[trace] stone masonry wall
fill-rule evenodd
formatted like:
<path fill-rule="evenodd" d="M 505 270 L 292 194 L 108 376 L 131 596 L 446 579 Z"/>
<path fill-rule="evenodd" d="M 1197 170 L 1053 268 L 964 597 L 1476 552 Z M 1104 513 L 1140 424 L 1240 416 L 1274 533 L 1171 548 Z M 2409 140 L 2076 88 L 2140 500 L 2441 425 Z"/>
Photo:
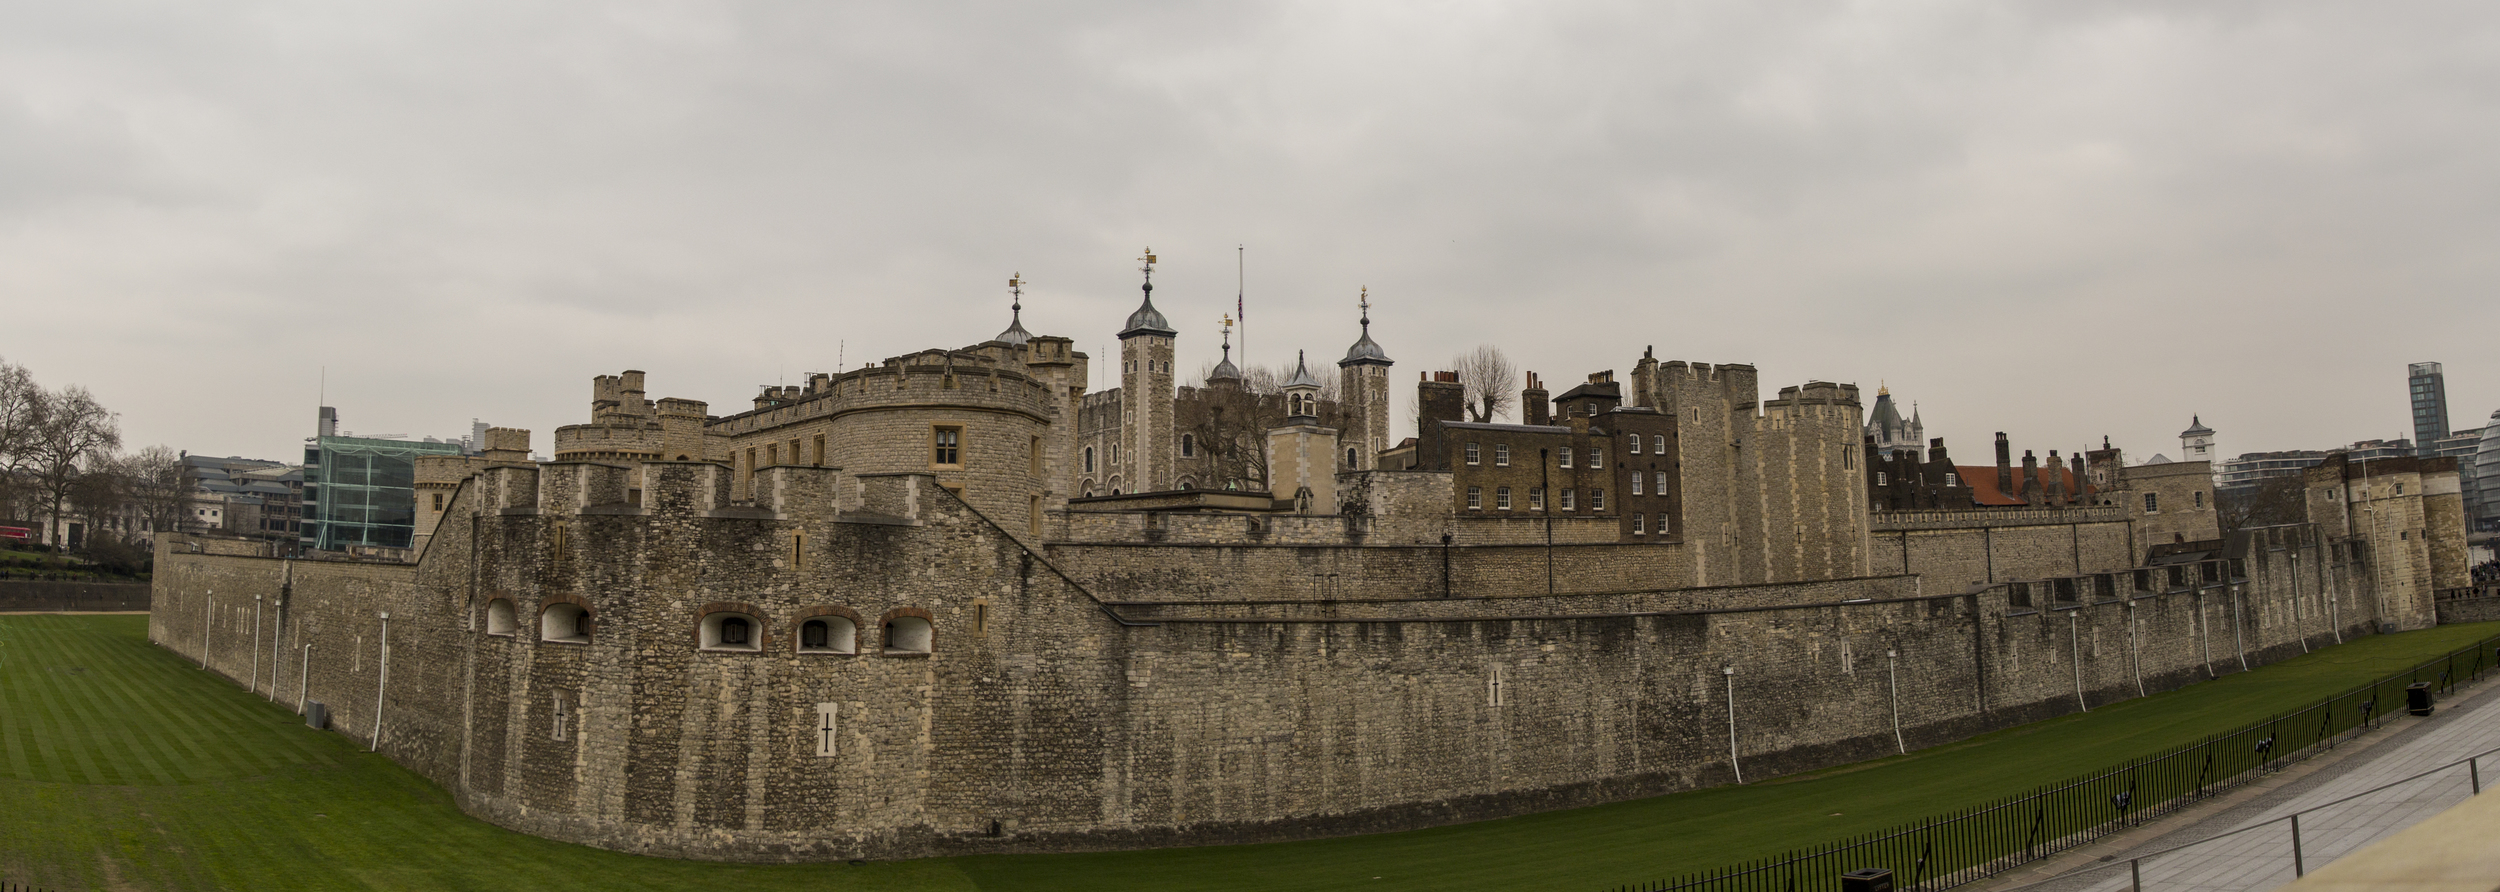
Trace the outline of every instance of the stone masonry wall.
<path fill-rule="evenodd" d="M 421 565 L 372 565 L 160 553 L 151 638 L 273 698 L 308 697 L 332 705 L 337 728 L 446 786 L 469 813 L 527 832 L 619 850 L 672 856 L 774 861 L 1228 842 L 1400 829 L 1599 802 L 1834 765 L 2138 696 L 2330 645 L 2378 625 L 2368 567 L 2337 562 L 2312 530 L 2243 541 L 2239 560 L 1940 592 L 1931 578 L 1883 577 L 1667 591 L 1630 585 L 1543 596 L 1541 548 L 1495 557 L 1465 572 L 1523 597 L 1401 600 L 1298 591 L 1260 603 L 1101 604 L 1092 585 L 1138 584 L 1153 561 L 1195 572 L 1168 580 L 1214 599 L 1218 581 L 1306 554 L 1364 566 L 1366 586 L 1434 575 L 1441 549 L 1139 548 L 1136 563 L 1110 552 L 1036 554 L 920 473 L 839 481 L 830 469 L 767 468 L 750 504 L 731 502 L 728 467 L 688 461 L 646 465 L 643 505 L 619 504 L 628 470 L 592 463 L 490 469 L 461 486 Z M 1585 545 L 1554 550 L 1595 581 L 1609 561 L 1629 562 L 1621 578 L 1682 573 L 1679 548 Z M 855 653 L 805 653 L 795 647 L 800 623 L 827 615 L 858 623 Z M 752 648 L 705 648 L 702 628 L 725 615 L 756 623 Z M 887 622 L 929 621 L 929 651 L 890 649 Z M 856 511 L 835 511 L 837 486 L 857 486 Z M 519 628 L 498 635 L 499 602 L 511 607 Z M 382 674 L 382 614 L 389 613 L 388 679 Z"/>

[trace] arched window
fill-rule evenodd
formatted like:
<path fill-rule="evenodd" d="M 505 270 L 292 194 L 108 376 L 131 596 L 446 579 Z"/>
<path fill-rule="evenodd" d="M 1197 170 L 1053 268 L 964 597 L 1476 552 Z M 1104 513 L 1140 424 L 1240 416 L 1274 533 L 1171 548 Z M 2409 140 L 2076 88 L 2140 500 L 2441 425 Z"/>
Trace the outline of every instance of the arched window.
<path fill-rule="evenodd" d="M 1357 468 L 1357 452 L 1355 448 L 1349 447 L 1346 451 L 1346 466 L 1350 469 Z"/>
<path fill-rule="evenodd" d="M 839 615 L 814 617 L 801 622 L 797 651 L 803 654 L 855 654 L 857 650 L 857 627 L 852 619 Z"/>
<path fill-rule="evenodd" d="M 541 640 L 549 642 L 587 644 L 590 640 L 592 625 L 592 617 L 588 610 L 578 605 L 560 602 L 546 606 L 541 615 Z"/>
<path fill-rule="evenodd" d="M 490 635 L 504 636 L 508 637 L 516 635 L 518 626 L 514 604 L 508 599 L 497 598 L 490 601 L 487 607 L 486 633 Z"/>
<path fill-rule="evenodd" d="M 700 648 L 709 651 L 760 651 L 760 622 L 754 617 L 732 610 L 720 610 L 703 616 L 700 626 Z"/>
<path fill-rule="evenodd" d="M 932 652 L 933 638 L 933 628 L 928 618 L 909 615 L 899 615 L 888 618 L 884 625 L 884 652 L 888 654 L 924 654 Z"/>

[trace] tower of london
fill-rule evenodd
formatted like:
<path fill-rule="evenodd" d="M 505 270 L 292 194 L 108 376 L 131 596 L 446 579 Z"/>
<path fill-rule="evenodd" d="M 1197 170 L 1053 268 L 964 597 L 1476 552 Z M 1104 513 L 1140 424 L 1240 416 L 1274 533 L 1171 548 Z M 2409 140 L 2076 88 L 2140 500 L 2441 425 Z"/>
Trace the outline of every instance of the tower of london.
<path fill-rule="evenodd" d="M 1174 366 L 1178 331 L 1157 307 L 1150 251 L 1133 313 L 1087 324 L 1120 338 L 1116 389 L 1087 393 L 1091 358 L 1068 336 L 1029 333 L 1019 300 L 999 335 L 768 387 L 727 415 L 702 399 L 651 396 L 643 370 L 592 376 L 587 419 L 553 431 L 553 461 L 531 462 L 529 431 L 489 430 L 483 455 L 423 460 L 417 561 L 383 565 L 160 552 L 151 638 L 232 676 L 276 666 L 276 695 L 325 703 L 336 727 L 443 786 L 471 815 L 541 836 L 655 855 L 757 861 L 887 858 L 984 851 L 1064 851 L 1310 837 L 1411 828 L 1639 797 L 1869 758 L 2166 689 L 2380 629 L 2429 625 L 2432 593 L 2464 572 L 2448 545 L 2454 471 L 2435 460 L 2380 464 L 2370 483 L 2423 522 L 2416 555 L 2326 520 L 2222 535 L 2207 514 L 2144 515 L 2141 488 L 2210 486 L 2189 475 L 2131 478 L 2116 449 L 2014 468 L 2007 446 L 1983 481 L 1913 434 L 1879 448 L 1856 384 L 1806 380 L 1765 391 L 1753 365 L 1631 356 L 1552 395 L 1534 373 L 1521 383 L 1521 424 L 1464 422 L 1455 372 L 1419 370 L 1415 431 L 1391 429 L 1394 327 L 1362 308 L 1272 392 L 1245 387 L 1229 358 L 1188 388 Z M 245 627 L 255 595 L 276 608 L 272 630 Z"/>

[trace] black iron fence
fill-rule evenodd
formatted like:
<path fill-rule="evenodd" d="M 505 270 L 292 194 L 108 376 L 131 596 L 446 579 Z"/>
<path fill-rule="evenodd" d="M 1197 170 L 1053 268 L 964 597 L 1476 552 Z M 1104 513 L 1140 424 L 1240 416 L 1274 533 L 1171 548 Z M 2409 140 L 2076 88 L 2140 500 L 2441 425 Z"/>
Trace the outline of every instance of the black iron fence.
<path fill-rule="evenodd" d="M 1940 890 L 1986 878 L 2196 804 L 2318 747 L 2330 748 L 2346 732 L 2377 725 L 2387 715 L 2407 709 L 2407 689 L 2419 682 L 2436 694 L 2500 668 L 2500 636 L 2493 637 L 2324 700 L 2318 704 L 2026 793 L 1879 831 L 1801 849 L 1777 857 L 1615 888 L 1619 892 L 1816 892 L 1839 889 L 1841 874 L 1867 868 L 1890 869 L 1897 890 Z"/>

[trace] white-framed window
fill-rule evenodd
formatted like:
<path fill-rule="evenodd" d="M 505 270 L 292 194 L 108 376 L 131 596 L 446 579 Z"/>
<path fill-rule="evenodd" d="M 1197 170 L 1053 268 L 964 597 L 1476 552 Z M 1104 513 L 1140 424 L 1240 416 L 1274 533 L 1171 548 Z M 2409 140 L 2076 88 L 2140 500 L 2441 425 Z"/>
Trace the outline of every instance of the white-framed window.
<path fill-rule="evenodd" d="M 1529 504 L 1530 510 L 1537 511 L 1545 510 L 1545 490 L 1541 487 L 1531 487 L 1529 491 Z"/>
<path fill-rule="evenodd" d="M 542 611 L 540 624 L 541 640 L 550 642 L 587 644 L 590 640 L 592 616 L 585 608 L 569 603 L 550 604 Z"/>
<path fill-rule="evenodd" d="M 1888 485 L 1889 481 L 1888 473 L 1883 471 L 1878 471 L 1876 475 L 1876 484 L 1880 486 Z"/>
<path fill-rule="evenodd" d="M 1482 506 L 1481 486 L 1469 486 L 1466 491 L 1466 507 L 1470 510 L 1481 510 Z"/>
<path fill-rule="evenodd" d="M 1557 450 L 1560 468 L 1570 468 L 1574 467 L 1574 448 L 1567 447 Z"/>
<path fill-rule="evenodd" d="M 501 598 L 491 599 L 487 607 L 486 633 L 491 635 L 510 637 L 517 635 L 518 626 L 515 606 L 510 600 Z"/>
<path fill-rule="evenodd" d="M 1668 494 L 1667 474 L 1663 471 L 1655 471 L 1653 475 L 1653 484 L 1652 494 L 1662 496 Z"/>
<path fill-rule="evenodd" d="M 1628 454 L 1638 455 L 1642 453 L 1642 438 L 1636 434 L 1628 437 Z"/>
<path fill-rule="evenodd" d="M 700 622 L 700 648 L 707 651 L 754 652 L 761 649 L 761 624 L 758 619 L 743 613 L 723 610 L 708 614 Z"/>
<path fill-rule="evenodd" d="M 1645 535 L 1644 515 L 1640 513 L 1634 513 L 1631 517 L 1631 531 L 1633 535 Z"/>
<path fill-rule="evenodd" d="M 888 654 L 925 654 L 933 651 L 933 626 L 927 618 L 906 615 L 892 617 L 884 623 L 884 652 Z"/>
<path fill-rule="evenodd" d="M 1945 485 L 1949 487 L 1959 485 L 1958 478 L 1958 474 L 1954 472 L 1947 472 L 1945 475 Z"/>
<path fill-rule="evenodd" d="M 2147 514 L 2158 513 L 2157 493 L 2145 493 L 2143 501 L 2144 506 L 2143 511 Z"/>
<path fill-rule="evenodd" d="M 857 650 L 857 625 L 850 618 L 837 615 L 810 617 L 800 624 L 797 651 L 802 654 L 855 654 Z"/>
<path fill-rule="evenodd" d="M 1652 441 L 1653 444 L 1652 453 L 1662 455 L 1667 454 L 1665 439 L 1663 434 L 1655 434 Z"/>
<path fill-rule="evenodd" d="M 1481 461 L 1480 445 L 1475 442 L 1469 442 L 1464 445 L 1464 460 L 1467 465 L 1479 465 Z"/>
<path fill-rule="evenodd" d="M 1510 463 L 1510 448 L 1508 444 L 1495 444 L 1495 466 L 1500 467 L 1507 467 Z"/>
<path fill-rule="evenodd" d="M 1629 475 L 1630 481 L 1630 495 L 1644 495 L 1644 474 L 1635 471 Z"/>
<path fill-rule="evenodd" d="M 1496 488 L 1496 510 L 1505 511 L 1511 510 L 1511 488 L 1507 486 L 1502 486 Z"/>
<path fill-rule="evenodd" d="M 1568 511 L 1575 510 L 1575 490 L 1571 488 L 1565 488 L 1559 492 L 1559 510 Z"/>
<path fill-rule="evenodd" d="M 1593 469 L 1602 469 L 1604 466 L 1604 451 L 1602 447 L 1593 447 L 1590 451 L 1588 468 Z"/>
<path fill-rule="evenodd" d="M 1591 490 L 1590 501 L 1590 510 L 1595 511 L 1605 511 L 1605 491 L 1601 488 L 1595 488 Z"/>

